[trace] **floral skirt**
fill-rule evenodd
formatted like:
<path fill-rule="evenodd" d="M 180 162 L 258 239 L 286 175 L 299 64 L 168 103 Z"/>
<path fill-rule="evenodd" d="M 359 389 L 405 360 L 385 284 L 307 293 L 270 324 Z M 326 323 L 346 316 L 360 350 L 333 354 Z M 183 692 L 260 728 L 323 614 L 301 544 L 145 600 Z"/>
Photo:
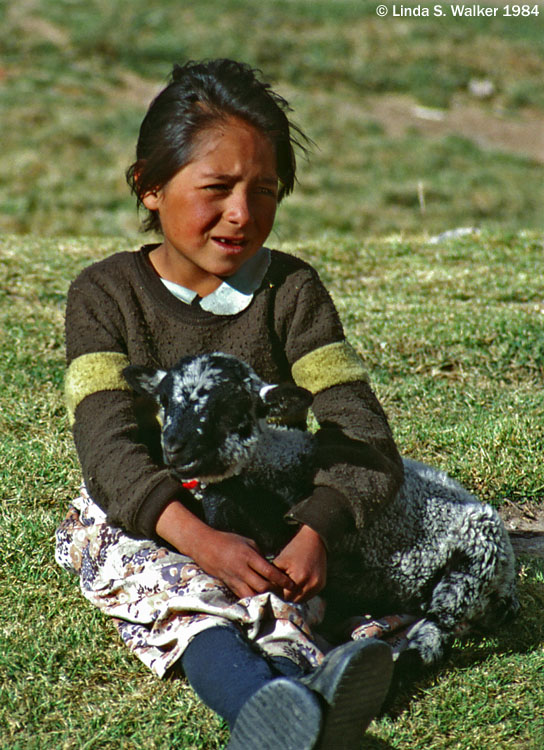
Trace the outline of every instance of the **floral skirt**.
<path fill-rule="evenodd" d="M 179 658 L 193 637 L 209 627 L 236 625 L 269 656 L 285 656 L 306 669 L 317 666 L 331 646 L 318 632 L 324 616 L 325 604 L 319 596 L 302 605 L 286 602 L 271 592 L 239 599 L 219 580 L 205 573 L 188 557 L 150 540 L 136 538 L 107 523 L 106 516 L 82 486 L 80 496 L 74 500 L 56 533 L 56 560 L 61 567 L 78 575 L 82 594 L 93 604 L 112 617 L 123 641 L 134 654 L 158 676 L 162 677 Z M 417 619 L 408 615 L 396 615 L 375 619 L 367 614 L 346 622 L 345 640 L 379 636 L 389 642 L 396 657 L 406 646 Z"/>

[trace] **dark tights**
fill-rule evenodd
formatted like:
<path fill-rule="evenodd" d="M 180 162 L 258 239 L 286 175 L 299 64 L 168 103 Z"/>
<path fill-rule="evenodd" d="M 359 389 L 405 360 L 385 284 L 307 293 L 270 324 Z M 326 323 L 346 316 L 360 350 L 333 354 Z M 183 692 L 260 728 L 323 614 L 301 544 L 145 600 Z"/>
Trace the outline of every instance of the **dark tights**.
<path fill-rule="evenodd" d="M 232 728 L 240 710 L 246 701 L 258 690 L 268 682 L 280 676 L 294 678 L 302 676 L 303 670 L 290 659 L 282 657 L 265 658 L 261 652 L 235 628 L 230 626 L 218 626 L 203 631 L 194 637 L 186 649 L 181 660 L 183 670 L 189 682 L 202 701 L 226 720 Z"/>

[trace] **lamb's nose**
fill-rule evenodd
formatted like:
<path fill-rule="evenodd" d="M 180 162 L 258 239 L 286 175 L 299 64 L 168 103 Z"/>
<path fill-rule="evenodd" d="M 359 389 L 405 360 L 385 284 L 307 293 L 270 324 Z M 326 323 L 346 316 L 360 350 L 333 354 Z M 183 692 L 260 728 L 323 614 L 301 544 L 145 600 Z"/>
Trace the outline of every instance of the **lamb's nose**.
<path fill-rule="evenodd" d="M 189 452 L 189 440 L 174 432 L 165 432 L 163 435 L 163 447 L 165 452 L 169 455 L 178 455 Z"/>

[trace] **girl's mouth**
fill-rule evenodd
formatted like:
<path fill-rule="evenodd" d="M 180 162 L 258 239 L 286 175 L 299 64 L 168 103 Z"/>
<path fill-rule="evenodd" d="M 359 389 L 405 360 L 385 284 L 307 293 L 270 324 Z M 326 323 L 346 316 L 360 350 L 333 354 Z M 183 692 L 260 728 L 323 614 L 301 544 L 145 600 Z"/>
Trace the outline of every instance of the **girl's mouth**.
<path fill-rule="evenodd" d="M 227 237 L 212 237 L 213 241 L 220 246 L 223 251 L 235 253 L 240 252 L 244 249 L 247 244 L 247 240 L 243 238 Z"/>

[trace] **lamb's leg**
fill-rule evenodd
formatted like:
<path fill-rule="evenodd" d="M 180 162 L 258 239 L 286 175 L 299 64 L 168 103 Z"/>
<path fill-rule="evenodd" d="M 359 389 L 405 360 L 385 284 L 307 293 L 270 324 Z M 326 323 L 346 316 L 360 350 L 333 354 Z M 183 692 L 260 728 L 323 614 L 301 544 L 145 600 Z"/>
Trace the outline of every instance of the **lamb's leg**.
<path fill-rule="evenodd" d="M 415 624 L 408 634 L 409 645 L 399 656 L 399 668 L 412 670 L 416 670 L 418 666 L 431 667 L 443 660 L 452 645 L 454 638 L 467 630 L 468 615 L 472 610 L 481 592 L 482 582 L 477 576 L 456 570 L 449 572 L 441 578 L 433 590 L 429 606 L 425 608 L 425 613 L 429 619 L 422 620 Z"/>
<path fill-rule="evenodd" d="M 432 595 L 426 614 L 443 627 L 452 630 L 466 622 L 469 614 L 473 609 L 482 589 L 482 582 L 477 575 L 472 574 L 467 570 L 457 570 L 450 572 L 443 576 L 433 590 Z"/>
<path fill-rule="evenodd" d="M 455 530 L 455 534 L 451 541 L 453 551 L 442 576 L 433 588 L 426 614 L 447 630 L 454 632 L 475 623 L 489 615 L 496 595 L 500 595 L 501 575 L 511 567 L 513 576 L 513 556 L 501 522 L 493 508 L 484 505 L 480 506 L 468 506 L 460 527 Z"/>
<path fill-rule="evenodd" d="M 399 657 L 399 667 L 412 670 L 418 665 L 431 666 L 442 660 L 456 636 L 463 634 L 475 625 L 482 626 L 492 623 L 499 624 L 504 618 L 505 601 L 514 613 L 516 601 L 514 594 L 514 560 L 508 537 L 496 512 L 490 505 L 468 505 L 461 521 L 450 538 L 448 545 L 452 550 L 448 563 L 434 582 L 424 609 L 425 619 L 415 624 L 408 635 L 409 642 L 407 648 Z"/>
<path fill-rule="evenodd" d="M 401 651 L 396 663 L 396 671 L 403 671 L 412 678 L 417 676 L 417 671 L 422 667 L 428 668 L 434 666 L 444 659 L 450 649 L 454 636 L 440 627 L 437 623 L 427 619 L 423 619 L 416 622 L 409 630 L 406 635 L 408 643 L 405 649 Z"/>

